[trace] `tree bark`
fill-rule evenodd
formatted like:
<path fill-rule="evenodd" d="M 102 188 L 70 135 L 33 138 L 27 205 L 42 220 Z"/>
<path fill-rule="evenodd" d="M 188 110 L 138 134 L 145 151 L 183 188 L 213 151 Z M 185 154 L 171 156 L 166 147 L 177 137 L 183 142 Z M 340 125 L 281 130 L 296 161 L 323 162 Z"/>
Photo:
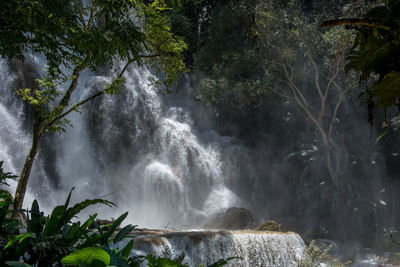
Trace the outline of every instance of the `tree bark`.
<path fill-rule="evenodd" d="M 40 127 L 35 127 L 32 139 L 32 143 L 30 151 L 26 159 L 20 176 L 15 194 L 14 201 L 14 211 L 15 209 L 14 217 L 17 218 L 19 213 L 22 208 L 23 203 L 26 191 L 29 178 L 35 158 L 39 149 L 40 140 L 42 136 L 41 132 L 38 128 Z"/>

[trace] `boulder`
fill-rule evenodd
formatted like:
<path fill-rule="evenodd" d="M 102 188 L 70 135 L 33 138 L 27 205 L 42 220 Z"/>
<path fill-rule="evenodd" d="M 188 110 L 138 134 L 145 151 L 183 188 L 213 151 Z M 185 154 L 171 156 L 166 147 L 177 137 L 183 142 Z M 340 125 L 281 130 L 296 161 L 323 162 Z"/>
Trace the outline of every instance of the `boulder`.
<path fill-rule="evenodd" d="M 205 222 L 202 226 L 202 228 L 209 229 L 239 230 L 250 229 L 255 225 L 255 219 L 251 211 L 247 210 L 248 209 L 242 208 L 233 207 L 228 209 L 224 212 L 218 214 L 209 220 Z"/>
<path fill-rule="evenodd" d="M 277 221 L 271 220 L 269 220 L 259 225 L 254 229 L 257 231 L 281 231 L 281 225 L 276 222 Z"/>

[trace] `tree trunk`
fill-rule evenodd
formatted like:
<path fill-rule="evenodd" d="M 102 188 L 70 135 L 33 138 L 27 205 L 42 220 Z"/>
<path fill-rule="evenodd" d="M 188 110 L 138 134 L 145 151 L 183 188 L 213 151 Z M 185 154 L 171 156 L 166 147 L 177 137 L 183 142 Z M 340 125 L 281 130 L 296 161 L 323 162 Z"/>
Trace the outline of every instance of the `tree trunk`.
<path fill-rule="evenodd" d="M 323 127 L 318 127 L 318 129 L 322 138 L 323 148 L 326 166 L 328 170 L 331 180 L 336 187 L 340 187 L 339 177 L 338 177 L 337 173 L 337 169 L 333 166 L 332 161 L 331 151 L 332 149 L 329 140 L 330 138 L 322 128 Z"/>
<path fill-rule="evenodd" d="M 23 203 L 29 178 L 35 158 L 37 154 L 39 148 L 40 140 L 42 136 L 42 135 L 39 131 L 35 129 L 33 135 L 32 141 L 32 145 L 29 153 L 26 159 L 19 179 L 17 188 L 15 193 L 14 202 L 14 208 L 17 212 L 16 211 L 13 216 L 17 218 L 19 213 L 22 208 Z"/>

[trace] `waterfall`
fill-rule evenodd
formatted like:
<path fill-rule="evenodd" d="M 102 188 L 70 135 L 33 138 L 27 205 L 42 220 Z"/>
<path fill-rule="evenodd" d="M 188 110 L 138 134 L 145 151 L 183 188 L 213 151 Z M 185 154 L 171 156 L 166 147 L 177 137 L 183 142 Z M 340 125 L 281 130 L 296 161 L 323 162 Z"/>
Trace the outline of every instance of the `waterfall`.
<path fill-rule="evenodd" d="M 227 259 L 230 257 L 237 257 L 241 259 L 232 260 L 228 266 L 280 266 L 284 267 L 291 266 L 296 266 L 295 259 L 300 258 L 305 247 L 304 242 L 299 235 L 292 233 L 258 232 L 250 231 L 210 231 L 206 232 L 200 231 L 176 232 L 164 231 L 142 231 L 138 230 L 134 232 L 135 236 L 135 242 L 133 254 L 138 255 L 145 255 L 150 253 L 159 257 L 163 257 L 178 258 L 183 252 L 185 257 L 183 262 L 190 266 L 199 266 L 199 264 L 210 264 L 221 259 Z M 128 243 L 127 239 L 124 243 Z"/>
<path fill-rule="evenodd" d="M 35 162 L 35 169 L 30 178 L 28 191 L 38 199 L 41 206 L 46 211 L 57 203 L 62 203 L 71 188 L 76 187 L 73 200 L 80 201 L 86 198 L 104 197 L 118 204 L 119 208 L 113 209 L 101 208 L 99 212 L 102 216 L 116 217 L 126 210 L 130 211 L 129 222 L 142 226 L 159 228 L 168 225 L 175 227 L 190 227 L 197 226 L 207 218 L 232 206 L 251 207 L 250 203 L 238 195 L 241 188 L 236 186 L 243 171 L 238 168 L 237 162 L 248 161 L 245 148 L 234 138 L 218 135 L 205 121 L 203 111 L 191 95 L 191 89 L 188 78 L 183 77 L 172 95 L 148 85 L 149 70 L 132 67 L 126 75 L 126 90 L 117 96 L 106 96 L 91 103 L 79 113 L 71 114 L 69 118 L 73 124 L 64 135 L 53 134 L 48 136 L 39 156 Z M 9 171 L 18 173 L 29 146 L 29 133 L 22 132 L 20 123 L 24 116 L 20 105 L 5 106 L 12 93 L 14 77 L 4 61 L 2 61 L 2 96 L 0 106 L 2 134 L 0 141 L 1 160 L 5 161 Z M 110 79 L 107 75 L 100 75 L 87 71 L 82 74 L 73 103 L 78 101 Z M 43 167 L 50 164 L 54 167 L 51 171 Z M 24 206 L 28 206 L 30 201 L 26 200 Z M 100 207 L 87 211 L 92 213 Z M 250 187 L 252 180 L 247 177 Z"/>
<path fill-rule="evenodd" d="M 132 67 L 126 76 L 126 90 L 117 96 L 106 96 L 91 103 L 79 113 L 72 114 L 69 118 L 73 125 L 64 135 L 50 134 L 44 139 L 30 179 L 27 197 L 23 206 L 28 206 L 35 197 L 47 214 L 56 204 L 65 202 L 66 196 L 72 187 L 76 187 L 72 200 L 76 202 L 88 198 L 104 197 L 118 204 L 118 208 L 92 207 L 84 216 L 97 212 L 106 218 L 118 216 L 128 209 L 130 215 L 126 222 L 154 228 L 176 227 L 193 229 L 211 216 L 232 206 L 251 208 L 251 203 L 239 193 L 252 187 L 251 162 L 245 147 L 233 138 L 217 134 L 207 122 L 208 118 L 197 102 L 193 99 L 188 79 L 183 78 L 172 94 L 163 93 L 148 85 L 149 71 Z M 295 233 L 274 233 L 243 231 L 228 232 L 224 231 L 214 232 L 190 231 L 184 232 L 160 231 L 148 235 L 143 232 L 136 233 L 134 253 L 138 255 L 150 253 L 160 256 L 167 254 L 173 258 L 185 253 L 185 262 L 191 266 L 201 263 L 208 263 L 233 256 L 242 257 L 241 261 L 232 261 L 231 266 L 288 266 L 303 249 L 305 242 Z M 11 92 L 17 79 L 5 61 L 1 61 L 0 131 L 0 160 L 5 161 L 5 170 L 19 173 L 30 144 L 30 134 L 22 122 L 29 116 L 23 108 L 23 103 Z M 73 102 L 77 102 L 110 78 L 87 71 L 83 75 Z M 246 182 L 239 181 L 246 172 Z M 248 169 L 239 167 L 243 161 Z"/>
<path fill-rule="evenodd" d="M 10 70 L 9 66 L 5 60 L 0 58 L 0 138 L 0 161 L 3 161 L 3 169 L 7 172 L 18 175 L 22 167 L 26 154 L 27 155 L 30 144 L 30 134 L 25 132 L 23 127 L 24 113 L 22 105 L 14 96 L 13 87 L 16 80 L 16 75 Z M 8 181 L 11 187 L 10 189 L 13 193 L 17 185 L 17 181 Z M 34 198 L 30 191 L 26 195 L 26 202 L 31 203 Z"/>
<path fill-rule="evenodd" d="M 4 168 L 13 173 L 18 173 L 18 167 L 16 161 L 19 161 L 13 156 L 27 153 L 27 148 L 29 144 L 29 140 L 23 131 L 21 125 L 22 111 L 22 107 L 19 107 L 13 103 L 12 94 L 12 86 L 15 79 L 15 75 L 13 75 L 5 61 L 6 60 L 0 59 L 0 129 L 1 133 L 0 138 L 0 160 L 4 161 Z"/>

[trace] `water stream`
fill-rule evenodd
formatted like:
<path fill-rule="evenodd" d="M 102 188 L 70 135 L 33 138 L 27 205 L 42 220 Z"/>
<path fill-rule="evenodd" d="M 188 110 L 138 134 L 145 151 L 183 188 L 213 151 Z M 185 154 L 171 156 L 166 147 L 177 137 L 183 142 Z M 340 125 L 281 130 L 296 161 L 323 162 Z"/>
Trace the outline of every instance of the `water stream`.
<path fill-rule="evenodd" d="M 181 232 L 163 231 L 140 230 L 133 232 L 136 236 L 135 240 L 134 253 L 137 255 L 145 255 L 149 253 L 159 256 L 167 256 L 171 258 L 178 258 L 183 252 L 185 257 L 183 262 L 191 266 L 199 266 L 199 264 L 210 264 L 222 259 L 227 259 L 231 257 L 237 257 L 239 258 L 231 261 L 229 266 L 280 266 L 284 267 L 289 266 L 295 266 L 295 259 L 300 258 L 304 249 L 304 242 L 299 235 L 292 233 L 259 232 L 253 231 L 191 231 Z"/>

